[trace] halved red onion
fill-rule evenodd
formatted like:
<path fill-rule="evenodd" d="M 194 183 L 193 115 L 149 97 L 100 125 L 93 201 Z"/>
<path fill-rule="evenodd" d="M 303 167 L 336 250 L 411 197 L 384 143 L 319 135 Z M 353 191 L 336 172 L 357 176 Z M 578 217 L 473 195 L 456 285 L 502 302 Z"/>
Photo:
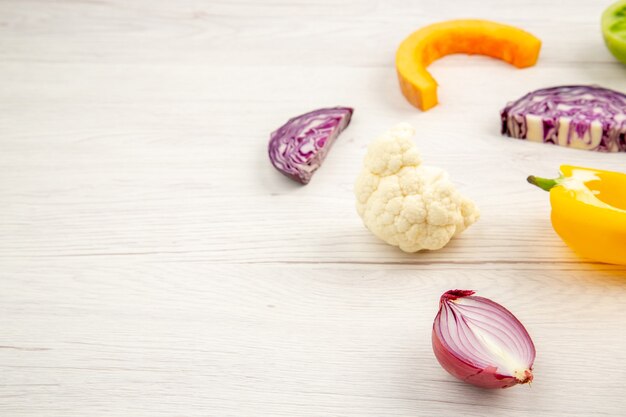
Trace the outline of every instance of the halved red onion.
<path fill-rule="evenodd" d="M 533 378 L 532 369 L 536 354 L 534 345 L 527 331 L 515 316 L 504 307 L 486 298 L 474 295 L 474 290 L 449 290 L 441 296 L 439 311 L 433 323 L 432 341 L 434 353 L 442 367 L 452 375 L 466 382 L 484 388 L 506 388 L 519 384 L 530 383 Z"/>
<path fill-rule="evenodd" d="M 303 184 L 307 184 L 316 170 L 320 167 L 330 148 L 338 136 L 350 123 L 353 109 L 348 107 L 336 107 L 320 109 L 295 117 L 289 120 L 282 126 L 271 134 L 268 150 L 270 159 L 275 168 L 288 177 Z"/>

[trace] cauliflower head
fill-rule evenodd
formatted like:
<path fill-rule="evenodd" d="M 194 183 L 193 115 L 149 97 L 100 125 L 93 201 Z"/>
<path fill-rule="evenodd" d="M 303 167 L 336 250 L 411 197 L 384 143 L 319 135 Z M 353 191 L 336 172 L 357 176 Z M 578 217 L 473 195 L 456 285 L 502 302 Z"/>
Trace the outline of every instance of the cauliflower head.
<path fill-rule="evenodd" d="M 367 228 L 375 235 L 391 245 L 398 246 L 405 252 L 416 252 L 424 249 L 435 250 L 444 247 L 454 236 L 458 235 L 478 219 L 479 212 L 474 203 L 460 194 L 449 179 L 448 175 L 443 169 L 421 165 L 421 158 L 412 140 L 415 131 L 411 125 L 403 123 L 398 125 L 371 143 L 364 161 L 364 167 L 355 184 L 355 193 L 357 200 L 357 210 Z"/>

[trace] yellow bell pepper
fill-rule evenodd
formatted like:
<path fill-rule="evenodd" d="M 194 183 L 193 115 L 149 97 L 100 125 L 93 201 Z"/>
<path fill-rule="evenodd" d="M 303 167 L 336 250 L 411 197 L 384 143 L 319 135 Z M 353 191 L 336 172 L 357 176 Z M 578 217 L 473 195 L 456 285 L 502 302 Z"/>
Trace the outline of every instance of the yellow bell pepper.
<path fill-rule="evenodd" d="M 615 264 L 626 265 L 626 174 L 622 173 L 570 166 L 565 165 L 560 167 L 561 177 L 554 179 L 546 179 L 533 176 L 528 177 L 528 182 L 550 192 L 550 200 L 552 208 L 551 219 L 553 227 L 563 241 L 581 256 L 597 261 Z"/>

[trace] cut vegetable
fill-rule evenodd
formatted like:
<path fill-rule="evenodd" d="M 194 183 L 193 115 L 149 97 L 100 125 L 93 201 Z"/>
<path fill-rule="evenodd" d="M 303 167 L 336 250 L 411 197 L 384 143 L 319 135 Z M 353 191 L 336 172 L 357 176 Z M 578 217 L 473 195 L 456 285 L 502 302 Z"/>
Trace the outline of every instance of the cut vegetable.
<path fill-rule="evenodd" d="M 551 221 L 554 229 L 564 242 L 581 256 L 597 261 L 622 265 L 626 265 L 626 173 L 614 172 L 590 168 L 584 168 L 565 165 L 560 167 L 561 175 L 555 179 L 549 179 L 532 176 L 528 177 L 528 182 L 550 192 L 550 200 L 552 208 Z"/>
<path fill-rule="evenodd" d="M 621 62 L 626 64 L 626 0 L 622 0 L 615 3 L 607 8 L 603 13 L 601 21 L 603 35 L 605 43 L 610 52 Z"/>
<path fill-rule="evenodd" d="M 519 384 L 530 383 L 533 379 L 532 369 L 535 358 L 535 347 L 527 331 L 517 318 L 504 307 L 486 298 L 473 295 L 475 291 L 467 290 L 449 290 L 441 296 L 439 310 L 433 324 L 432 341 L 434 353 L 441 366 L 452 375 L 465 382 L 484 388 L 506 388 Z"/>
<path fill-rule="evenodd" d="M 561 86 L 534 91 L 509 104 L 501 111 L 502 133 L 511 137 L 581 149 L 609 152 L 626 151 L 626 94 L 596 86 Z"/>
<path fill-rule="evenodd" d="M 350 123 L 353 109 L 346 107 L 336 107 L 316 110 L 293 118 L 271 134 L 268 150 L 270 160 L 277 170 L 292 179 L 303 184 L 307 184 L 316 170 L 320 167 L 328 152 L 338 136 Z"/>
<path fill-rule="evenodd" d="M 454 237 L 459 235 L 479 219 L 479 211 L 473 202 L 461 195 L 449 178 L 447 172 L 440 168 L 423 165 L 418 151 L 412 139 L 415 133 L 414 127 L 406 123 L 401 123 L 380 137 L 369 145 L 363 168 L 355 184 L 355 193 L 357 200 L 357 210 L 367 228 L 376 236 L 391 245 L 397 246 L 405 252 L 416 252 L 422 250 L 437 250 L 443 248 Z"/>
<path fill-rule="evenodd" d="M 529 67 L 536 63 L 541 46 L 541 40 L 518 28 L 484 20 L 452 20 L 431 25 L 416 31 L 403 41 L 397 51 L 396 58 L 396 65 L 401 91 L 410 103 L 424 111 L 437 105 L 437 83 L 426 69 L 429 64 L 446 55 L 460 53 L 485 55 L 503 60 L 519 68 Z"/>

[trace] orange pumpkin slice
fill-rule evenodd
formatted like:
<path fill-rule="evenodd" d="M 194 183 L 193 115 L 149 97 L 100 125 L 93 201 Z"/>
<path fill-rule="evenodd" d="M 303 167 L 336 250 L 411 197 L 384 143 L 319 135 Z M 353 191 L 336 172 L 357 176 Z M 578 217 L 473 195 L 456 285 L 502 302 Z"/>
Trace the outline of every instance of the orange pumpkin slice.
<path fill-rule="evenodd" d="M 402 92 L 410 103 L 424 111 L 437 105 L 437 83 L 426 69 L 429 64 L 446 55 L 460 53 L 485 55 L 503 60 L 519 68 L 529 67 L 536 63 L 541 46 L 541 41 L 529 33 L 515 27 L 484 20 L 453 20 L 429 25 L 413 33 L 400 44 L 396 56 L 396 67 Z"/>

